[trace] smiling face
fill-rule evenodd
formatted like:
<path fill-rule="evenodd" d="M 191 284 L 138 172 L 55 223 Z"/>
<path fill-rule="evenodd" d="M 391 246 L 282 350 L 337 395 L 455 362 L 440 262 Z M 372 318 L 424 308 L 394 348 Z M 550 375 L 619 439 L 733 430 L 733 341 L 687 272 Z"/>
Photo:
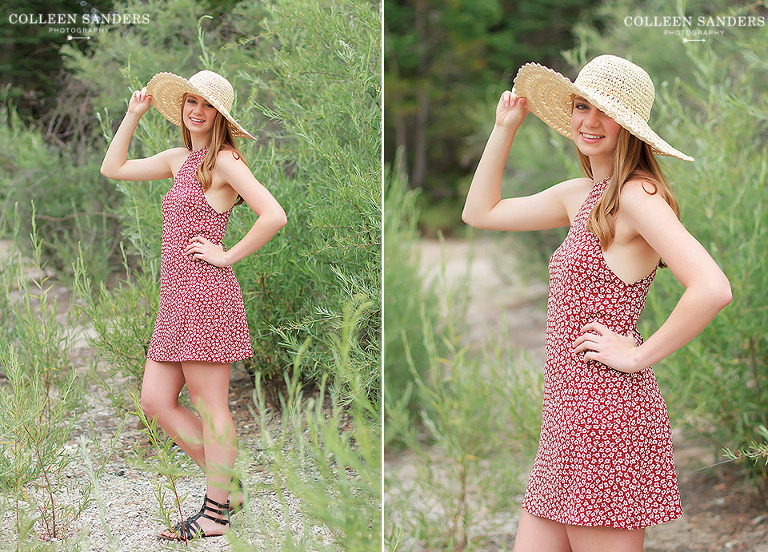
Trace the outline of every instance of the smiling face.
<path fill-rule="evenodd" d="M 616 148 L 619 132 L 622 127 L 610 117 L 598 109 L 582 97 L 575 96 L 573 100 L 573 109 L 571 119 L 571 135 L 579 150 L 593 160 L 599 159 L 605 161 L 612 159 Z"/>
<path fill-rule="evenodd" d="M 203 133 L 208 134 L 212 131 L 215 119 L 218 113 L 217 109 L 207 102 L 203 97 L 186 93 L 182 111 L 182 122 L 191 133 Z"/>

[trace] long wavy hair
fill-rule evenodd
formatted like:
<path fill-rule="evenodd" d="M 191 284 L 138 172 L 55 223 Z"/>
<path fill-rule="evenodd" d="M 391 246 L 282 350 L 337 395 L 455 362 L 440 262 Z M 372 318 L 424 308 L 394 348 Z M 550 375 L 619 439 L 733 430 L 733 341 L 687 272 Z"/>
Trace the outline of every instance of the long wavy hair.
<path fill-rule="evenodd" d="M 679 219 L 679 205 L 669 184 L 658 165 L 650 145 L 638 138 L 622 127 L 619 132 L 610 179 L 605 191 L 592 210 L 587 223 L 587 228 L 597 236 L 602 249 L 606 250 L 612 244 L 615 237 L 615 220 L 620 207 L 620 193 L 627 181 L 634 178 L 644 180 L 643 189 L 651 195 L 658 193 L 670 206 Z M 594 178 L 589 158 L 578 150 L 581 165 L 588 178 Z"/>
<path fill-rule="evenodd" d="M 213 124 L 211 133 L 211 137 L 208 149 L 196 172 L 196 178 L 201 184 L 204 192 L 208 190 L 212 184 L 212 173 L 219 151 L 225 146 L 233 150 L 237 159 L 242 159 L 242 154 L 236 144 L 227 120 L 221 113 L 217 111 Z M 183 122 L 183 111 L 186 100 L 186 93 L 182 105 L 182 135 L 185 146 L 190 150 L 192 149 L 192 143 L 190 131 Z M 239 195 L 235 205 L 243 204 L 243 199 Z"/>

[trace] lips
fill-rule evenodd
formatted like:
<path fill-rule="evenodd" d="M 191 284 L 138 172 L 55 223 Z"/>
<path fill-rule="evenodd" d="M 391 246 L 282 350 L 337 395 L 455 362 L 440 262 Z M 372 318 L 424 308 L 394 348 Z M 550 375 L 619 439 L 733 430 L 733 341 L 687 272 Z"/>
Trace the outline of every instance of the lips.
<path fill-rule="evenodd" d="M 586 133 L 581 132 L 583 133 L 580 133 L 582 138 L 584 142 L 589 143 L 596 143 L 605 137 L 604 135 L 598 135 Z"/>
<path fill-rule="evenodd" d="M 202 124 L 205 122 L 204 120 L 195 118 L 190 116 L 189 119 L 193 124 Z"/>

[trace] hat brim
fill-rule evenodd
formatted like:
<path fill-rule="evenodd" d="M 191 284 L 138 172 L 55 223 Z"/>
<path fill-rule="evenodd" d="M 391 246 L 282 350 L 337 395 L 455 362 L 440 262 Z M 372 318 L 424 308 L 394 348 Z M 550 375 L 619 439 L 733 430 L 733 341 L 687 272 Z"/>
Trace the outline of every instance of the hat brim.
<path fill-rule="evenodd" d="M 670 156 L 689 162 L 695 159 L 674 148 L 653 131 L 645 120 L 635 112 L 598 90 L 578 86 L 560 73 L 536 63 L 527 63 L 520 68 L 514 80 L 514 91 L 517 96 L 526 98 L 529 110 L 546 124 L 561 134 L 572 139 L 571 130 L 572 100 L 574 95 L 582 97 L 614 120 L 632 134 L 650 145 L 654 154 Z"/>
<path fill-rule="evenodd" d="M 152 97 L 152 105 L 168 120 L 176 126 L 182 126 L 181 113 L 184 95 L 188 93 L 203 97 L 212 105 L 228 120 L 233 136 L 245 137 L 255 140 L 257 139 L 246 131 L 234 118 L 225 107 L 216 99 L 198 88 L 187 79 L 169 72 L 161 72 L 152 77 L 147 86 L 147 94 Z"/>

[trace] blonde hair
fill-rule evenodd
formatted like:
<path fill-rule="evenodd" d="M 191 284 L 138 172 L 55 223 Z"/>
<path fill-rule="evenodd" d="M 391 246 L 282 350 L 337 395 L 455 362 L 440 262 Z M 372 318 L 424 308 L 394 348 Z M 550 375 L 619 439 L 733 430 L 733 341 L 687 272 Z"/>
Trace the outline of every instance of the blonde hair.
<path fill-rule="evenodd" d="M 242 154 L 235 143 L 228 120 L 217 110 L 212 128 L 210 141 L 208 149 L 196 172 L 196 178 L 201 184 L 204 192 L 208 190 L 212 184 L 212 172 L 215 166 L 218 153 L 225 146 L 233 151 L 237 159 L 243 159 Z M 192 148 L 192 143 L 190 131 L 183 122 L 183 115 L 182 118 L 182 134 L 185 146 L 191 150 Z M 236 205 L 242 204 L 243 200 L 239 195 Z M 185 94 L 182 104 L 182 113 L 183 111 L 187 94 Z"/>
<path fill-rule="evenodd" d="M 605 191 L 592 210 L 587 223 L 587 228 L 598 237 L 602 249 L 605 250 L 612 244 L 615 237 L 615 219 L 620 207 L 620 193 L 626 182 L 633 178 L 643 180 L 643 189 L 651 195 L 658 193 L 670 206 L 679 219 L 679 205 L 669 184 L 663 174 L 652 152 L 651 146 L 638 138 L 622 127 L 619 132 L 610 179 Z M 593 178 L 589 157 L 578 151 L 579 157 L 583 170 L 589 178 Z M 653 187 L 650 192 L 645 184 Z"/>

